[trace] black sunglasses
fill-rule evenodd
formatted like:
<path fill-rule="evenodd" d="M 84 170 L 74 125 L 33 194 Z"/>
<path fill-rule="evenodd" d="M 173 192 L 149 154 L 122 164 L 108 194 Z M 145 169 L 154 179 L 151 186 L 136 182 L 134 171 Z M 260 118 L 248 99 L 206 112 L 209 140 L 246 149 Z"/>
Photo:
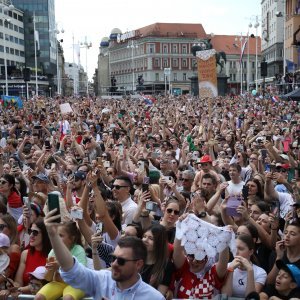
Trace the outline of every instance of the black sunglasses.
<path fill-rule="evenodd" d="M 128 186 L 114 185 L 113 184 L 112 189 L 116 188 L 114 189 L 120 190 L 122 188 L 130 187 Z"/>
<path fill-rule="evenodd" d="M 165 210 L 168 212 L 166 213 L 171 214 L 173 211 L 174 213 L 174 215 L 179 215 L 180 211 L 171 209 L 172 208 L 169 208 Z"/>
<path fill-rule="evenodd" d="M 32 235 L 36 237 L 37 235 L 38 237 L 39 231 L 38 230 L 30 229 L 28 229 L 28 233 L 29 235 L 34 234 Z"/>
<path fill-rule="evenodd" d="M 133 261 L 137 261 L 141 259 L 127 259 L 120 257 L 118 257 L 112 254 L 109 255 L 110 261 L 112 263 L 117 260 L 117 264 L 120 266 L 123 266 L 127 263 L 125 262 Z"/>
<path fill-rule="evenodd" d="M 0 232 L 2 232 L 3 231 L 6 226 L 7 228 L 7 225 L 5 224 L 0 224 Z"/>

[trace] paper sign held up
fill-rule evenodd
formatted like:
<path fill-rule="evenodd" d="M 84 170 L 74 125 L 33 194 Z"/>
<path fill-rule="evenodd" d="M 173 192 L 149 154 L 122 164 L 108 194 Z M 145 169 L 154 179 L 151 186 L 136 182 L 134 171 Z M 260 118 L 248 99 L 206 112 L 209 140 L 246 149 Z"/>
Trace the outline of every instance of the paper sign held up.
<path fill-rule="evenodd" d="M 61 113 L 64 114 L 72 113 L 73 111 L 69 103 L 63 103 L 65 104 L 61 104 L 60 107 Z"/>

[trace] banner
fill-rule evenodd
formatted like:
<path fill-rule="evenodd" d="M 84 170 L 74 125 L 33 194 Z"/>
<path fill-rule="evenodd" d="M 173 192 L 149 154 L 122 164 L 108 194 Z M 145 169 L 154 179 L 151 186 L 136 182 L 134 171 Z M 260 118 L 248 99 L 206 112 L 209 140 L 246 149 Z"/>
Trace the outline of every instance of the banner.
<path fill-rule="evenodd" d="M 208 50 L 200 51 L 196 52 L 198 68 L 199 95 L 200 98 L 209 97 L 207 98 L 218 97 L 217 80 L 216 57 L 215 58 L 216 51 L 213 49 Z"/>
<path fill-rule="evenodd" d="M 21 98 L 17 96 L 9 96 L 1 95 L 1 102 L 4 108 L 9 109 L 15 107 L 13 108 L 22 109 L 23 107 L 23 102 Z"/>

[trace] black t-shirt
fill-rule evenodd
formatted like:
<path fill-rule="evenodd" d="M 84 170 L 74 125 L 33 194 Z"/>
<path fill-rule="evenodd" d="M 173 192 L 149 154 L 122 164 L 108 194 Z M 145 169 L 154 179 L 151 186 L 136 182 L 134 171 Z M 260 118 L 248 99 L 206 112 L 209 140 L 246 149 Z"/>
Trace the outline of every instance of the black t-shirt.
<path fill-rule="evenodd" d="M 267 297 L 275 296 L 283 300 L 288 300 L 292 298 L 300 298 L 300 288 L 298 288 L 298 287 L 294 289 L 286 296 L 280 295 L 277 290 L 276 290 L 274 285 L 268 285 L 263 288 L 262 292 L 267 294 L 269 296 Z"/>
<path fill-rule="evenodd" d="M 285 264 L 293 264 L 297 266 L 299 269 L 300 267 L 300 259 L 295 262 L 290 262 L 288 258 L 287 257 L 286 252 L 285 250 L 282 260 Z M 275 263 L 276 257 L 276 253 L 274 250 L 270 256 L 270 260 L 269 267 L 270 265 L 270 270 L 272 269 Z"/>

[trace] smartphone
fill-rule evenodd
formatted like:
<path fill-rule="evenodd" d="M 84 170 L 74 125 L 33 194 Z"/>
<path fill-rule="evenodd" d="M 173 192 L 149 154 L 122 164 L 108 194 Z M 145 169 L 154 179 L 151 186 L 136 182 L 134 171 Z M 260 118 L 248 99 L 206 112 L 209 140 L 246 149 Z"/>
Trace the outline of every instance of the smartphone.
<path fill-rule="evenodd" d="M 272 140 L 272 136 L 271 135 L 267 135 L 266 138 L 267 141 L 271 141 Z"/>
<path fill-rule="evenodd" d="M 147 201 L 146 204 L 146 210 L 152 211 L 156 212 L 156 211 L 158 207 L 157 203 L 152 201 Z"/>
<path fill-rule="evenodd" d="M 228 216 L 239 216 L 241 215 L 237 212 L 237 208 L 241 203 L 241 199 L 235 196 L 232 196 L 228 198 L 226 210 Z"/>
<path fill-rule="evenodd" d="M 18 168 L 19 167 L 19 163 L 16 161 L 14 161 L 12 167 L 13 168 Z"/>
<path fill-rule="evenodd" d="M 49 140 L 45 140 L 44 143 L 46 151 L 50 151 L 51 147 L 50 142 Z"/>
<path fill-rule="evenodd" d="M 267 149 L 261 149 L 261 153 L 263 160 L 265 160 L 267 156 Z"/>
<path fill-rule="evenodd" d="M 291 125 L 296 125 L 297 123 L 297 121 L 296 120 L 292 120 L 291 123 Z"/>
<path fill-rule="evenodd" d="M 142 191 L 144 192 L 149 191 L 149 184 L 147 183 L 142 183 Z"/>
<path fill-rule="evenodd" d="M 120 145 L 119 148 L 119 156 L 122 157 L 123 157 L 124 153 L 124 149 L 123 145 Z"/>
<path fill-rule="evenodd" d="M 102 222 L 98 222 L 96 225 L 96 233 L 101 235 L 103 231 L 103 223 Z"/>
<path fill-rule="evenodd" d="M 280 202 L 278 201 L 273 201 L 271 204 L 271 210 L 272 214 L 276 217 L 275 218 L 279 219 L 280 215 Z"/>
<path fill-rule="evenodd" d="M 23 202 L 25 206 L 26 204 L 26 206 L 29 211 L 30 216 L 31 214 L 31 204 L 29 198 L 30 197 L 23 197 Z"/>
<path fill-rule="evenodd" d="M 249 193 L 249 187 L 246 185 L 244 185 L 242 189 L 242 195 L 244 200 L 246 201 L 248 197 Z"/>
<path fill-rule="evenodd" d="M 48 208 L 50 212 L 56 208 L 57 210 L 55 214 L 53 215 L 60 215 L 60 209 L 59 200 L 59 196 L 55 193 L 52 192 L 48 193 Z M 59 218 L 54 221 L 61 224 L 61 218 Z"/>

